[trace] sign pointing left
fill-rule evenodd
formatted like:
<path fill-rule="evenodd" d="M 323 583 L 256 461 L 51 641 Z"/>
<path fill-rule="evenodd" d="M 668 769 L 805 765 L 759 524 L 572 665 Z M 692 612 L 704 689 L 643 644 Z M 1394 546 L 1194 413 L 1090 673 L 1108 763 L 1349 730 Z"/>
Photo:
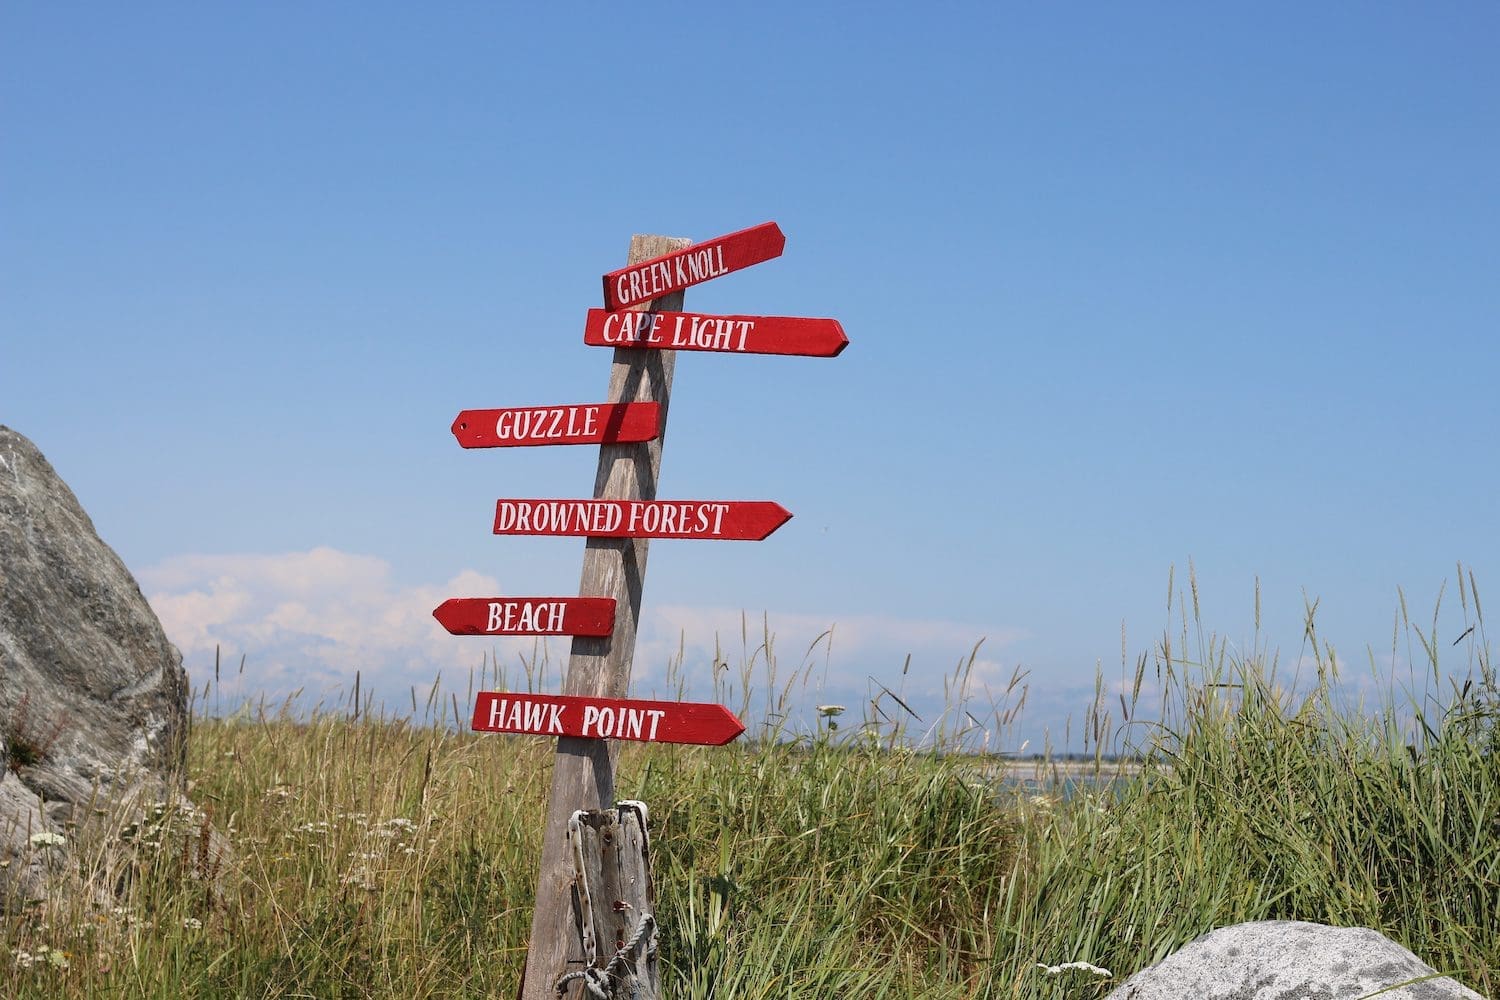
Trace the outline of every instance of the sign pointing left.
<path fill-rule="evenodd" d="M 612 635 L 616 606 L 614 598 L 562 597 L 526 597 L 450 598 L 433 611 L 433 615 L 448 632 L 455 635 L 527 635 L 531 636 L 564 635 L 606 637 Z"/>
<path fill-rule="evenodd" d="M 466 410 L 460 412 L 450 428 L 463 448 L 482 448 L 547 445 L 644 442 L 655 438 L 658 434 L 660 407 L 657 402 L 642 402 Z"/>

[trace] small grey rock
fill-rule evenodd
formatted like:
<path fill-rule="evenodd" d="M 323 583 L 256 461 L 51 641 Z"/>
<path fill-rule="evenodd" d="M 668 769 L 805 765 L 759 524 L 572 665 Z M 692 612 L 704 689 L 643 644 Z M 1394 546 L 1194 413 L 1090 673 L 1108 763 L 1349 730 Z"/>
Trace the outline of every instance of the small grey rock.
<path fill-rule="evenodd" d="M 1137 973 L 1109 995 L 1108 1000 L 1354 1000 L 1379 992 L 1379 1000 L 1486 1000 L 1479 994 L 1448 977 L 1431 978 L 1436 972 L 1406 949 L 1373 930 L 1291 921 L 1260 921 L 1221 928 L 1199 938 L 1156 965 Z"/>

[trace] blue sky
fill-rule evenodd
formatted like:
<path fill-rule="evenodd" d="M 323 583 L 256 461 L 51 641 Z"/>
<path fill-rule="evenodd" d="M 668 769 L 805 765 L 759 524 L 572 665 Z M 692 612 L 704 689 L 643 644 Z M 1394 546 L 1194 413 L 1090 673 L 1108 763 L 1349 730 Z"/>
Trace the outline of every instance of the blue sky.
<path fill-rule="evenodd" d="M 982 637 L 980 677 L 1002 686 L 1016 667 L 1029 671 L 1031 708 L 1014 736 L 1036 738 L 1084 707 L 1098 667 L 1119 680 L 1122 622 L 1130 662 L 1162 635 L 1169 568 L 1196 567 L 1206 626 L 1248 650 L 1259 578 L 1265 645 L 1297 659 L 1305 599 L 1352 670 L 1389 660 L 1398 586 L 1425 622 L 1446 580 L 1441 634 L 1462 632 L 1454 565 L 1500 580 L 1495 331 L 1500 312 L 1500 16 L 1491 5 L 946 5 L 536 5 L 10 6 L 0 30 L 0 419 L 41 446 L 142 583 L 201 684 L 216 647 L 246 663 L 245 690 L 339 689 L 357 670 L 395 703 L 438 671 L 467 673 L 490 648 L 511 664 L 515 647 L 437 634 L 428 612 L 449 595 L 576 593 L 582 542 L 490 535 L 496 496 L 583 497 L 593 484 L 593 448 L 461 451 L 447 430 L 458 409 L 602 400 L 609 353 L 581 345 L 582 320 L 637 231 L 704 239 L 774 218 L 789 237 L 783 258 L 688 291 L 691 311 L 838 317 L 852 345 L 837 359 L 680 357 L 660 487 L 662 498 L 776 499 L 796 516 L 765 543 L 653 543 L 636 675 L 647 689 L 680 644 L 689 677 L 704 677 L 717 633 L 738 653 L 741 612 L 775 631 L 785 673 L 824 628 L 835 629 L 806 701 L 857 700 L 873 679 L 927 700 Z"/>

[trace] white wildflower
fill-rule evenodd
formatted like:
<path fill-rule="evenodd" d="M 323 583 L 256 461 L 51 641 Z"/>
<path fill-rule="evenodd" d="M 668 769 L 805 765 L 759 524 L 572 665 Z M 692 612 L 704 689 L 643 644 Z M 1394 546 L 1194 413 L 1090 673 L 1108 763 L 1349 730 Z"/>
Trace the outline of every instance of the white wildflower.
<path fill-rule="evenodd" d="M 184 929 L 191 930 L 200 930 L 203 925 L 200 919 L 192 917 L 185 917 L 182 922 Z"/>
<path fill-rule="evenodd" d="M 1100 977 L 1112 977 L 1113 973 L 1106 969 L 1083 961 L 1075 961 L 1053 966 L 1038 963 L 1037 968 L 1041 969 L 1047 976 L 1056 976 L 1067 970 L 1073 970 L 1086 971 Z"/>
<path fill-rule="evenodd" d="M 340 884 L 347 886 L 353 886 L 370 891 L 377 890 L 377 885 L 372 875 L 367 869 L 360 867 L 353 870 L 340 880 Z"/>
<path fill-rule="evenodd" d="M 61 846 L 66 843 L 66 839 L 62 834 L 46 831 L 31 834 L 29 841 L 33 847 L 46 847 Z"/>

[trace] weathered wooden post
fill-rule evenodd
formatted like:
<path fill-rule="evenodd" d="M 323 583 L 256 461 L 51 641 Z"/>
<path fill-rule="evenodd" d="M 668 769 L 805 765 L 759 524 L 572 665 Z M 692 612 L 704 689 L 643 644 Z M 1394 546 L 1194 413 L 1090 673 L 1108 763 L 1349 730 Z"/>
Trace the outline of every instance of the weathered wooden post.
<path fill-rule="evenodd" d="M 527 963 L 520 992 L 521 1000 L 550 1000 L 570 994 L 598 1000 L 656 1000 L 660 989 L 655 950 L 656 928 L 646 806 L 614 801 L 614 742 L 621 739 L 722 746 L 745 729 L 722 705 L 626 700 L 638 627 L 649 538 L 764 539 L 792 516 L 782 506 L 765 501 L 657 501 L 656 494 L 676 350 L 835 357 L 848 343 L 837 320 L 682 313 L 683 288 L 780 256 L 786 240 L 774 222 L 698 243 L 658 236 L 636 236 L 625 268 L 604 275 L 604 310 L 589 310 L 584 343 L 615 348 L 607 403 L 462 411 L 451 428 L 463 448 L 599 443 L 601 450 L 592 500 L 501 499 L 496 502 L 494 533 L 586 537 L 580 596 L 459 598 L 444 602 L 433 614 L 450 633 L 468 635 L 571 635 L 573 639 L 562 695 L 479 692 L 472 724 L 474 730 L 558 736 Z"/>
<path fill-rule="evenodd" d="M 585 959 L 574 924 L 571 886 L 574 867 L 567 839 L 567 822 L 576 810 L 603 810 L 614 803 L 615 744 L 604 739 L 558 738 L 550 800 L 545 828 L 530 941 L 520 996 L 525 1000 L 557 1000 L 556 983 L 568 972 L 580 970 Z M 638 626 L 649 541 L 644 538 L 587 538 L 579 594 L 615 598 L 617 607 L 612 637 L 575 636 L 563 688 L 565 694 L 618 699 L 626 697 Z M 676 356 L 672 351 L 631 351 L 619 348 L 614 351 L 607 402 L 655 402 L 661 410 L 656 437 L 646 442 L 601 445 L 594 494 L 597 499 L 655 500 L 659 476 L 663 439 Z M 638 235 L 631 240 L 627 264 L 634 264 L 689 246 L 690 240 Z M 649 303 L 650 310 L 681 310 L 684 294 L 680 290 Z"/>

